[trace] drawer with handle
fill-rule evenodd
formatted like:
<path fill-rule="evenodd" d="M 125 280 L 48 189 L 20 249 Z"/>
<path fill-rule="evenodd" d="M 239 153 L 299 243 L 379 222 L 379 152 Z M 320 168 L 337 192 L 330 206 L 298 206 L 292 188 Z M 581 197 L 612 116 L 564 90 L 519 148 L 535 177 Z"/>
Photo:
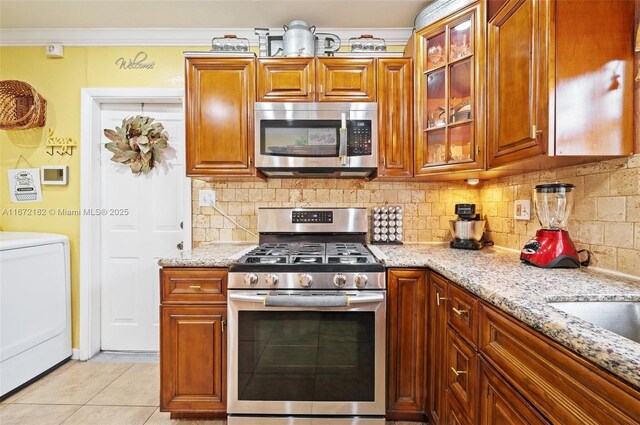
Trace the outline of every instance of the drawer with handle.
<path fill-rule="evenodd" d="M 166 269 L 160 270 L 161 284 L 161 303 L 166 304 L 217 304 L 226 303 L 227 269 L 203 268 L 180 268 Z"/>
<path fill-rule="evenodd" d="M 450 285 L 450 296 L 448 312 L 448 324 L 454 328 L 468 343 L 475 347 L 477 346 L 478 324 L 478 301 L 476 297 L 468 293 L 455 285 Z"/>
<path fill-rule="evenodd" d="M 450 394 L 460 407 L 465 416 L 468 418 L 470 423 L 475 423 L 475 418 L 477 414 L 478 378 L 478 357 L 476 351 L 471 347 L 450 328 L 448 328 L 446 338 L 446 348 L 447 352 L 446 359 L 446 385 Z"/>

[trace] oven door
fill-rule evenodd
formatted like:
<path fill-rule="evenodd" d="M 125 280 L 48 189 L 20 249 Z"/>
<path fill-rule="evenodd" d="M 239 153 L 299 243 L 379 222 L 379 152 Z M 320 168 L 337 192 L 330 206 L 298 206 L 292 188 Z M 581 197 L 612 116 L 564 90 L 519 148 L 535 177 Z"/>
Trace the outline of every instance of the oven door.
<path fill-rule="evenodd" d="M 229 291 L 228 364 L 228 414 L 314 415 L 364 415 L 379 416 L 385 414 L 386 297 L 384 291 L 365 291 L 291 296 L 280 292 L 275 306 L 270 306 L 265 291 Z M 347 303 L 340 301 L 346 295 Z"/>

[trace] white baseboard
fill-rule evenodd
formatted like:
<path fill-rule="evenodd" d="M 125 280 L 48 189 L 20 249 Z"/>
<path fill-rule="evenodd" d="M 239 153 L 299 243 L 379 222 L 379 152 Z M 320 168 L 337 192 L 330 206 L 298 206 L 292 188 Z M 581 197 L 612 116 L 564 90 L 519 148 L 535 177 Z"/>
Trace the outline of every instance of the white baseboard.
<path fill-rule="evenodd" d="M 80 350 L 76 348 L 72 348 L 72 354 L 71 359 L 74 360 L 79 360 L 80 358 Z"/>

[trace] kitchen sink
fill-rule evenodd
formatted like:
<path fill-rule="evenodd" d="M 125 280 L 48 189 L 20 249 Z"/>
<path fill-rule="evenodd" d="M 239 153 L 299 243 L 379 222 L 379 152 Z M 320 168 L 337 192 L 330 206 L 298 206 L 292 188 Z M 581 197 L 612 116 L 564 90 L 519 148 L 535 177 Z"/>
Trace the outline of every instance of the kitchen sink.
<path fill-rule="evenodd" d="M 550 305 L 568 314 L 572 315 L 631 340 L 640 343 L 640 301 L 633 302 L 619 301 L 592 301 L 588 302 L 549 302 Z"/>

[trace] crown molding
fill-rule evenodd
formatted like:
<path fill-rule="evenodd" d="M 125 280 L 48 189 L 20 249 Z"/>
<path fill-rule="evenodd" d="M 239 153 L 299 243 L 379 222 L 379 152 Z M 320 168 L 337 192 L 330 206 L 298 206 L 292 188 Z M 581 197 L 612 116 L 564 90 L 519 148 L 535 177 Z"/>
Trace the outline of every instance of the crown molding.
<path fill-rule="evenodd" d="M 34 29 L 0 29 L 0 46 L 6 47 L 15 46 L 45 46 L 52 43 L 60 43 L 67 46 L 210 46 L 212 38 L 221 36 L 225 34 L 235 34 L 240 37 L 249 39 L 250 46 L 258 47 L 258 37 L 254 33 L 254 29 L 244 28 L 77 28 L 73 29 L 41 28 Z M 412 32 L 413 28 L 318 28 L 316 32 L 325 32 L 338 35 L 345 44 L 350 38 L 357 37 L 363 34 L 372 34 L 386 40 L 387 45 L 405 45 Z M 269 32 L 273 35 L 282 35 L 282 28 L 271 28 Z"/>

